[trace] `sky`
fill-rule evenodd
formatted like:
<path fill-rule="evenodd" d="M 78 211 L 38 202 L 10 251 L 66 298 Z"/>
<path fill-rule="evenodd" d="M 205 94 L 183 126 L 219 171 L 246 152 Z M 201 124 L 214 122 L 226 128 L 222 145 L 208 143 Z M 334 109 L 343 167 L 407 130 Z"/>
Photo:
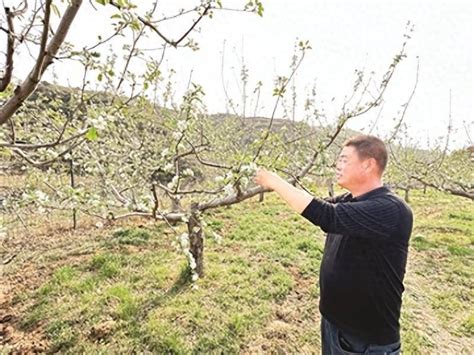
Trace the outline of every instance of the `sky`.
<path fill-rule="evenodd" d="M 474 129 L 472 112 L 473 88 L 473 6 L 471 1 L 430 1 L 426 0 L 408 1 L 314 1 L 264 0 L 264 16 L 231 11 L 217 11 L 211 19 L 206 18 L 199 24 L 199 31 L 190 35 L 199 45 L 199 51 L 193 51 L 188 48 L 168 49 L 163 64 L 163 73 L 172 68 L 177 72 L 172 78 L 176 97 L 182 96 L 190 80 L 203 86 L 208 113 L 229 111 L 224 88 L 235 103 L 242 103 L 240 71 L 244 62 L 249 74 L 246 115 L 254 115 L 256 96 L 252 94 L 258 80 L 263 83 L 256 115 L 270 117 L 275 101 L 272 94 L 274 78 L 279 75 L 289 76 L 295 41 L 308 40 L 312 48 L 306 55 L 294 78 L 297 105 L 296 116 L 300 120 L 304 115 L 303 104 L 312 88 L 316 88 L 315 102 L 319 111 L 325 114 L 328 122 L 333 121 L 340 113 L 345 98 L 351 95 L 355 78 L 354 70 L 363 70 L 368 78 L 373 71 L 373 79 L 378 83 L 402 45 L 409 20 L 414 29 L 405 49 L 407 56 L 399 65 L 385 94 L 383 107 L 350 122 L 348 127 L 367 132 L 376 119 L 377 124 L 372 132 L 381 136 L 388 136 L 415 86 L 419 63 L 417 88 L 404 117 L 410 139 L 425 147 L 445 138 L 450 118 L 453 129 L 450 146 L 453 150 L 473 143 Z M 98 6 L 96 11 L 85 0 L 67 40 L 80 46 L 94 44 L 98 34 L 104 35 L 112 32 L 110 24 L 105 20 L 115 11 Z M 79 86 L 82 72 L 70 62 L 55 63 L 44 79 L 52 80 L 53 71 L 59 84 Z M 178 38 L 193 17 L 184 17 L 158 24 L 161 31 L 171 38 Z M 171 14 L 195 1 L 160 1 L 158 13 Z M 157 36 L 150 35 L 141 45 L 145 48 L 160 47 L 162 43 Z M 246 1 L 223 0 L 224 6 L 240 8 Z M 144 65 L 138 59 L 131 66 L 139 71 Z M 26 73 L 28 65 L 22 66 L 15 76 L 23 77 L 22 70 Z M 120 55 L 120 46 L 117 41 L 112 48 Z M 27 63 L 29 59 L 22 52 L 20 62 Z M 276 116 L 284 116 L 281 106 Z M 143 5 L 151 3 L 146 1 L 134 1 Z M 160 51 L 149 54 L 159 57 Z"/>

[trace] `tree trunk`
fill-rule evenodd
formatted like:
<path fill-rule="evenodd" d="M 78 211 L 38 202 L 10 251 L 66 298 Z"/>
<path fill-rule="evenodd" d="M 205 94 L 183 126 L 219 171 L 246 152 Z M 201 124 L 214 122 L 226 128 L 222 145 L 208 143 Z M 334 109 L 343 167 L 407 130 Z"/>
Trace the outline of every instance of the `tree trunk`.
<path fill-rule="evenodd" d="M 409 203 L 410 202 L 409 199 L 409 193 L 410 189 L 408 188 L 406 188 L 404 189 L 405 193 L 405 197 L 404 195 L 405 202 Z"/>
<path fill-rule="evenodd" d="M 327 182 L 328 189 L 328 193 L 330 197 L 334 197 L 334 185 L 332 179 L 328 179 Z"/>
<path fill-rule="evenodd" d="M 177 199 L 173 197 L 170 196 L 170 197 L 172 204 L 171 210 L 174 212 L 176 212 L 180 211 L 181 208 L 179 199 Z"/>
<path fill-rule="evenodd" d="M 264 198 L 264 192 L 260 192 L 259 198 L 259 202 L 263 202 Z"/>
<path fill-rule="evenodd" d="M 73 161 L 72 157 L 69 161 L 70 174 L 70 178 L 71 188 L 74 189 L 75 189 L 75 181 Z M 73 224 L 73 229 L 76 230 L 77 228 L 77 213 L 76 208 L 73 208 L 72 212 Z"/>
<path fill-rule="evenodd" d="M 194 258 L 196 263 L 196 268 L 195 270 L 199 277 L 204 277 L 204 263 L 203 256 L 204 244 L 202 226 L 201 222 L 197 214 L 197 205 L 195 202 L 191 207 L 191 215 L 189 219 L 188 226 L 188 230 L 190 245 L 190 251 Z"/>

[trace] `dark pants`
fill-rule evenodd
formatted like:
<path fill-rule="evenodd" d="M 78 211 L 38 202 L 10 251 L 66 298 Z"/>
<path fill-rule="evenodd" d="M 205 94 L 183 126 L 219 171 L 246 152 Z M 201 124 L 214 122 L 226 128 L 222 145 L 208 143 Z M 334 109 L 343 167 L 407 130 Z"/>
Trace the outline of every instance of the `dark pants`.
<path fill-rule="evenodd" d="M 322 316 L 321 325 L 321 335 L 322 355 L 338 355 L 359 354 L 382 355 L 396 355 L 400 354 L 400 341 L 392 344 L 382 345 L 370 344 L 353 335 L 343 332 L 333 324 L 323 317 Z"/>

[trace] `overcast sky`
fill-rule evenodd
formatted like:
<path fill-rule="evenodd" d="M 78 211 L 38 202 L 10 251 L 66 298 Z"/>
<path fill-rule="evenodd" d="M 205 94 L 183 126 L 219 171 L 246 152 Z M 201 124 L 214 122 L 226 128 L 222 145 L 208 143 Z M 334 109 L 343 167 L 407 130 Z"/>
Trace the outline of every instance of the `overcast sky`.
<path fill-rule="evenodd" d="M 400 49 L 408 20 L 415 26 L 406 50 L 407 57 L 396 70 L 392 83 L 386 93 L 384 105 L 374 132 L 383 136 L 393 128 L 393 118 L 400 116 L 401 105 L 406 102 L 415 84 L 417 59 L 420 65 L 418 87 L 404 119 L 410 128 L 410 135 L 423 145 L 445 135 L 449 116 L 449 92 L 452 92 L 452 116 L 454 132 L 451 148 L 468 145 L 468 131 L 474 139 L 472 116 L 473 86 L 473 1 L 437 1 L 429 0 L 407 1 L 305 1 L 264 0 L 264 18 L 254 15 L 228 11 L 215 13 L 214 19 L 203 19 L 199 32 L 191 35 L 199 44 L 200 50 L 195 52 L 188 49 L 171 49 L 167 51 L 163 68 L 173 68 L 177 72 L 174 78 L 176 95 L 183 95 L 192 70 L 192 81 L 202 85 L 206 94 L 206 102 L 209 112 L 226 112 L 226 103 L 223 84 L 235 102 L 241 102 L 238 81 L 242 59 L 249 70 L 249 96 L 259 80 L 263 85 L 257 116 L 270 116 L 275 98 L 271 96 L 276 75 L 287 75 L 296 39 L 309 40 L 312 47 L 295 78 L 298 105 L 297 116 L 303 117 L 303 102 L 308 92 L 316 85 L 316 101 L 319 109 L 324 111 L 329 120 L 338 115 L 344 98 L 352 93 L 355 69 L 365 70 L 368 76 L 374 70 L 374 79 L 379 80 Z M 104 20 L 103 7 L 98 14 L 85 1 L 68 39 L 76 43 L 93 44 L 99 32 L 111 33 L 110 27 Z M 59 64 L 54 67 L 60 83 L 78 85 L 81 73 L 71 69 L 70 64 Z M 160 24 L 160 29 L 172 38 L 178 38 L 189 19 Z M 356 119 L 350 124 L 351 128 L 366 130 L 379 112 L 375 110 L 372 114 Z M 163 12 L 169 14 L 170 9 L 184 7 L 189 1 L 160 2 Z M 152 36 L 142 47 L 155 47 L 160 44 L 159 39 Z M 253 114 L 255 98 L 248 98 L 247 114 Z M 222 4 L 234 7 L 241 6 L 241 1 L 224 0 Z M 222 76 L 221 65 L 225 42 L 224 71 Z M 142 63 L 134 63 L 138 68 Z"/>

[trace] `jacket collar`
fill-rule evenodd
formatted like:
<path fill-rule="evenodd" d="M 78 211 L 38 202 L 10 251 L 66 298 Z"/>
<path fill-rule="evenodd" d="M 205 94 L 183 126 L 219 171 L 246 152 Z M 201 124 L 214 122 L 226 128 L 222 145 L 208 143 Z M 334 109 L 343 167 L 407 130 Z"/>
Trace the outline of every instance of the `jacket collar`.
<path fill-rule="evenodd" d="M 374 189 L 356 197 L 352 197 L 352 193 L 349 193 L 348 198 L 349 201 L 362 201 L 367 200 L 376 196 L 383 195 L 384 195 L 390 192 L 390 190 L 385 186 L 381 186 L 381 187 Z"/>

